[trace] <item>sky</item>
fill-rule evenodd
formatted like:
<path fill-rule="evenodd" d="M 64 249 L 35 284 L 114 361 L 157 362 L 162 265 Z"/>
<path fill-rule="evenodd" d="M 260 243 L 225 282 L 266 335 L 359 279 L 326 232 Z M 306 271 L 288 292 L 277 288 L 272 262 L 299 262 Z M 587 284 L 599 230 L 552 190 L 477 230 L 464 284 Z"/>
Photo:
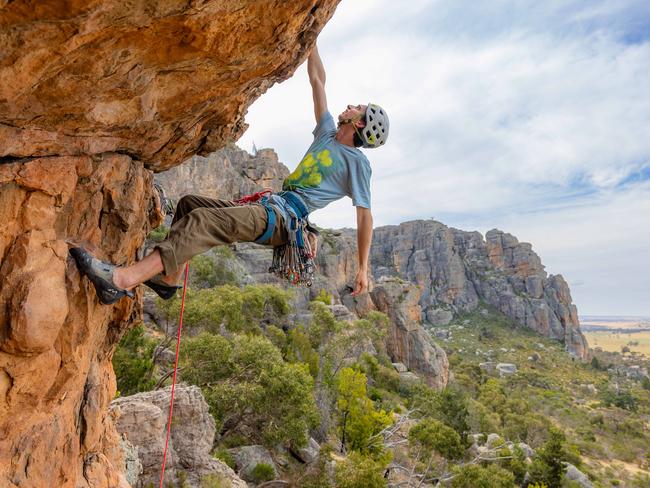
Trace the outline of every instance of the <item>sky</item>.
<path fill-rule="evenodd" d="M 326 90 L 329 109 L 335 117 L 349 104 L 379 103 L 390 117 L 390 136 L 385 146 L 365 151 L 372 165 L 372 213 L 376 226 L 430 218 L 459 229 L 484 233 L 495 227 L 532 244 L 550 274 L 562 274 L 568 282 L 580 315 L 650 315 L 650 3 L 646 0 L 529 0 L 408 0 L 343 0 L 319 37 L 318 46 L 327 74 Z M 310 143 L 315 122 L 305 62 L 290 79 L 273 87 L 252 105 L 245 119 L 251 127 L 237 143 L 245 149 L 272 147 L 291 170 L 298 164 Z M 322 227 L 355 227 L 356 216 L 348 198 L 313 213 L 312 220 Z"/>

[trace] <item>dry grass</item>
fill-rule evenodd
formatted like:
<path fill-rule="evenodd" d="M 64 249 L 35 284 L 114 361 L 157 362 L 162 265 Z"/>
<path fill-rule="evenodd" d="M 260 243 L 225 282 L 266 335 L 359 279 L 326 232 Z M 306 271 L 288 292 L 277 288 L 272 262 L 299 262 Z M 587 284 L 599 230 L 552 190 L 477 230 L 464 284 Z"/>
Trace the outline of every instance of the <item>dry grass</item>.
<path fill-rule="evenodd" d="M 630 350 L 644 354 L 646 357 L 650 357 L 650 331 L 631 333 L 618 333 L 610 331 L 599 331 L 597 332 L 584 332 L 590 347 L 601 347 L 603 350 L 613 352 L 621 352 L 622 347 L 628 346 Z M 634 343 L 638 342 L 638 345 L 629 345 L 630 342 Z"/>

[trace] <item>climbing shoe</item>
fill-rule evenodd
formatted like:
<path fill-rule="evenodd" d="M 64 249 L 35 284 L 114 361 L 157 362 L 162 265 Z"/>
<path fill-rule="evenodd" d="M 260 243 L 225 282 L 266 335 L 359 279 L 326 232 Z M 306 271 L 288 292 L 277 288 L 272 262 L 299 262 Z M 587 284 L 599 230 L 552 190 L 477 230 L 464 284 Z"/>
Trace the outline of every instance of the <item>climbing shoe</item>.
<path fill-rule="evenodd" d="M 88 277 L 93 284 L 100 302 L 107 305 L 112 304 L 125 296 L 133 299 L 135 296 L 133 292 L 116 287 L 113 281 L 113 272 L 117 266 L 103 262 L 94 257 L 81 247 L 70 248 L 69 252 L 74 259 L 80 272 Z"/>
<path fill-rule="evenodd" d="M 144 284 L 153 290 L 160 297 L 164 300 L 171 299 L 175 294 L 177 290 L 182 288 L 182 286 L 174 285 L 170 285 L 166 283 L 162 280 L 162 275 L 159 274 L 144 282 Z"/>

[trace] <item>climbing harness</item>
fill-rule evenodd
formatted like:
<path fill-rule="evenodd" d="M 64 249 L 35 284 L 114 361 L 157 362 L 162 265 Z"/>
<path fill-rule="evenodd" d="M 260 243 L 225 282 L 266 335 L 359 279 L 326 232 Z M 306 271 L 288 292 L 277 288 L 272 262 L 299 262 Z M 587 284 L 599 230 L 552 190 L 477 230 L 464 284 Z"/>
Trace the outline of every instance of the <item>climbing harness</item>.
<path fill-rule="evenodd" d="M 171 395 L 168 419 L 166 440 L 165 444 L 161 474 L 159 488 L 163 488 L 164 475 L 172 422 L 173 407 L 175 388 L 178 366 L 180 344 L 184 310 L 187 286 L 189 271 L 189 262 L 186 264 L 180 313 L 179 324 L 177 334 L 177 338 L 174 369 L 172 383 Z"/>
<path fill-rule="evenodd" d="M 308 232 L 319 234 L 309 223 L 307 218 L 309 213 L 308 209 L 302 200 L 296 193 L 289 191 L 284 191 L 274 194 L 269 188 L 254 194 L 246 196 L 235 202 L 244 204 L 259 203 L 265 207 L 268 219 L 266 228 L 262 235 L 254 241 L 259 244 L 265 244 L 271 239 L 277 222 L 273 205 L 277 198 L 283 199 L 288 213 L 288 221 L 284 223 L 288 234 L 288 243 L 274 247 L 272 264 L 269 268 L 269 272 L 296 285 L 304 284 L 308 287 L 312 286 L 315 268 L 314 257 L 309 241 L 306 237 Z"/>

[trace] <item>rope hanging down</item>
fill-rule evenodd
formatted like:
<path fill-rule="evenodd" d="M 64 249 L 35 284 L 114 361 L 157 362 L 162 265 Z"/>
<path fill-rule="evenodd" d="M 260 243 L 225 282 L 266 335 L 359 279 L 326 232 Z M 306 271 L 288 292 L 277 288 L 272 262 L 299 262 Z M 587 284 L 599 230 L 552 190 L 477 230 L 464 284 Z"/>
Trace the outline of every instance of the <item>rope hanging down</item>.
<path fill-rule="evenodd" d="M 169 410 L 167 430 L 165 446 L 162 465 L 159 488 L 163 488 L 163 484 L 166 464 L 166 460 L 168 449 L 172 420 L 174 396 L 178 365 L 180 343 L 186 294 L 189 269 L 189 262 L 186 264 L 183 289 L 177 338 L 175 360 L 172 384 L 170 405 Z"/>

